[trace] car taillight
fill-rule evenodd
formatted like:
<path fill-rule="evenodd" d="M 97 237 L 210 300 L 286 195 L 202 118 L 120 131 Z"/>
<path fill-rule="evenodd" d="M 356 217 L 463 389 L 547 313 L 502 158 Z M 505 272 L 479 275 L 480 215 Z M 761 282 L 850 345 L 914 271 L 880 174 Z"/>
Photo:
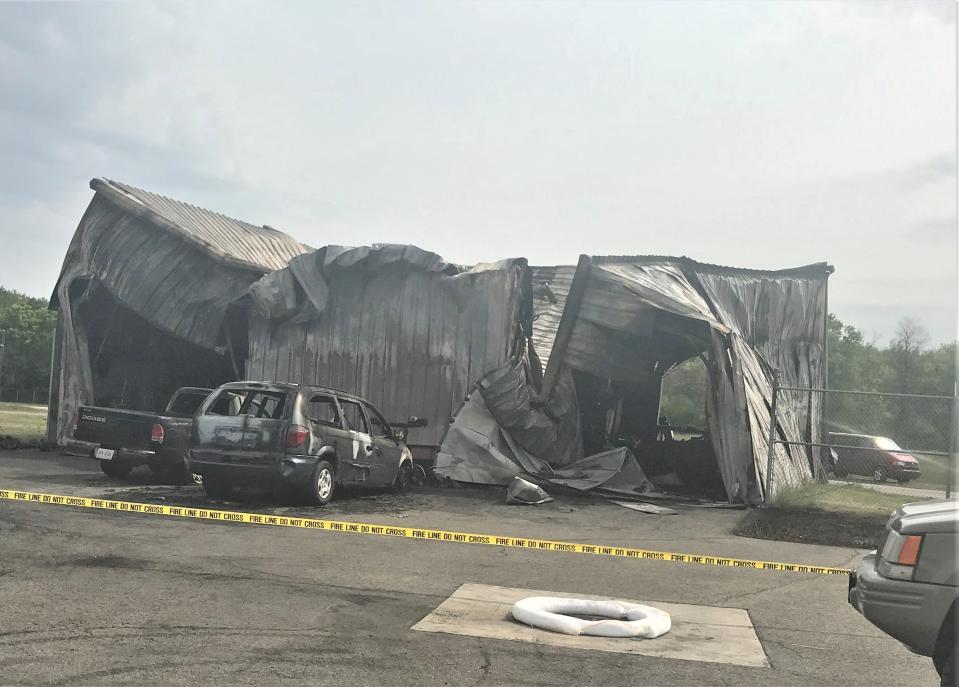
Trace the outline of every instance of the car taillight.
<path fill-rule="evenodd" d="M 892 452 L 891 454 L 894 459 L 898 462 L 903 463 L 910 463 L 917 462 L 915 458 L 911 455 L 907 453 Z"/>
<path fill-rule="evenodd" d="M 912 579 L 913 573 L 919 557 L 923 538 L 921 535 L 904 535 L 892 530 L 884 542 L 880 556 L 878 568 L 879 573 L 885 577 L 896 579 Z"/>
<path fill-rule="evenodd" d="M 297 425 L 293 425 L 288 429 L 287 436 L 286 447 L 289 449 L 295 449 L 303 446 L 309 436 L 309 430 L 303 426 Z"/>
<path fill-rule="evenodd" d="M 162 425 L 155 423 L 151 429 L 151 442 L 158 444 L 162 444 L 164 440 L 165 436 L 165 431 Z"/>

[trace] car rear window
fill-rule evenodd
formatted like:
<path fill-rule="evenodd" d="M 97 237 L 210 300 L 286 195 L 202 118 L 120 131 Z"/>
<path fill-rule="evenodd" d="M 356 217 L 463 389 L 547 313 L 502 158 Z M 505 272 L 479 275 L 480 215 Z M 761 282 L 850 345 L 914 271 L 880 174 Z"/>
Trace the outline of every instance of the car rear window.
<path fill-rule="evenodd" d="M 207 409 L 206 414 L 231 416 L 245 416 L 264 419 L 279 419 L 283 418 L 286 405 L 286 394 L 282 392 L 247 389 L 228 389 L 220 392 L 215 400 Z"/>
<path fill-rule="evenodd" d="M 249 392 L 240 390 L 222 390 L 217 395 L 216 400 L 206 409 L 206 414 L 211 415 L 234 416 L 238 416 Z"/>
<path fill-rule="evenodd" d="M 286 398 L 286 394 L 280 392 L 262 391 L 256 391 L 250 393 L 247 397 L 241 409 L 240 414 L 258 418 L 271 419 L 282 419 Z"/>
<path fill-rule="evenodd" d="M 185 392 L 174 398 L 169 410 L 169 415 L 180 417 L 192 417 L 196 411 L 206 398 L 208 394 L 196 392 Z"/>

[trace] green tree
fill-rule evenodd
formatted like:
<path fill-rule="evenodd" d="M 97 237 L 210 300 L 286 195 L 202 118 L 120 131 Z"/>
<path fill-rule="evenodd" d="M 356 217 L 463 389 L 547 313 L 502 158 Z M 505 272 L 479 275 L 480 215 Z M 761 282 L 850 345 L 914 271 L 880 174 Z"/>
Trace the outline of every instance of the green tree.
<path fill-rule="evenodd" d="M 5 342 L 3 357 L 3 366 L 0 372 L 0 386 L 30 388 L 46 387 L 49 381 L 51 348 L 57 315 L 48 309 L 46 301 L 0 287 L 0 336 Z"/>
<path fill-rule="evenodd" d="M 705 405 L 706 397 L 709 387 L 708 375 L 702 360 L 697 357 L 686 361 L 670 369 L 664 376 L 660 408 L 660 414 L 666 416 L 674 426 L 680 426 L 702 428 L 706 428 Z"/>

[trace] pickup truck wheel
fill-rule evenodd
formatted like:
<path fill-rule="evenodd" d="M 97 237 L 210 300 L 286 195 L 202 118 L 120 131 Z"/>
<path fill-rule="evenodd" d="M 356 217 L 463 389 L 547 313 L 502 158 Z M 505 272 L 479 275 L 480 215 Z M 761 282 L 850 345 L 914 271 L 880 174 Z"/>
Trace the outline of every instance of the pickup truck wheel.
<path fill-rule="evenodd" d="M 206 495 L 211 498 L 216 498 L 223 499 L 229 497 L 232 492 L 233 486 L 232 482 L 228 478 L 212 475 L 205 475 L 202 479 L 202 487 Z"/>
<path fill-rule="evenodd" d="M 131 471 L 133 467 L 132 464 L 120 462 L 113 460 L 100 460 L 100 467 L 103 473 L 111 477 L 120 478 L 127 476 Z"/>
<path fill-rule="evenodd" d="M 323 506 L 327 504 L 332 498 L 335 486 L 335 472 L 331 463 L 325 460 L 320 460 L 317 464 L 310 482 L 310 487 L 308 495 L 309 500 L 312 505 Z"/>

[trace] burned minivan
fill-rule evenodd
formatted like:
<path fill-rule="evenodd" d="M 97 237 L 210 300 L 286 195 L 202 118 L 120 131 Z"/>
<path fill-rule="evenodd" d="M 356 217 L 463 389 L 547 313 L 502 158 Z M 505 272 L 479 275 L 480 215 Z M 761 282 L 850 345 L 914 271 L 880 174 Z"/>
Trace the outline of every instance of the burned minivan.
<path fill-rule="evenodd" d="M 203 487 L 208 496 L 219 498 L 227 497 L 238 483 L 254 483 L 293 487 L 315 505 L 324 505 L 330 501 L 337 485 L 405 489 L 410 485 L 413 467 L 412 456 L 404 441 L 402 431 L 396 431 L 377 409 L 365 399 L 327 388 L 284 383 L 235 382 L 222 385 L 205 401 L 194 417 L 189 455 L 191 470 L 202 476 Z M 412 417 L 403 427 L 416 423 Z"/>

